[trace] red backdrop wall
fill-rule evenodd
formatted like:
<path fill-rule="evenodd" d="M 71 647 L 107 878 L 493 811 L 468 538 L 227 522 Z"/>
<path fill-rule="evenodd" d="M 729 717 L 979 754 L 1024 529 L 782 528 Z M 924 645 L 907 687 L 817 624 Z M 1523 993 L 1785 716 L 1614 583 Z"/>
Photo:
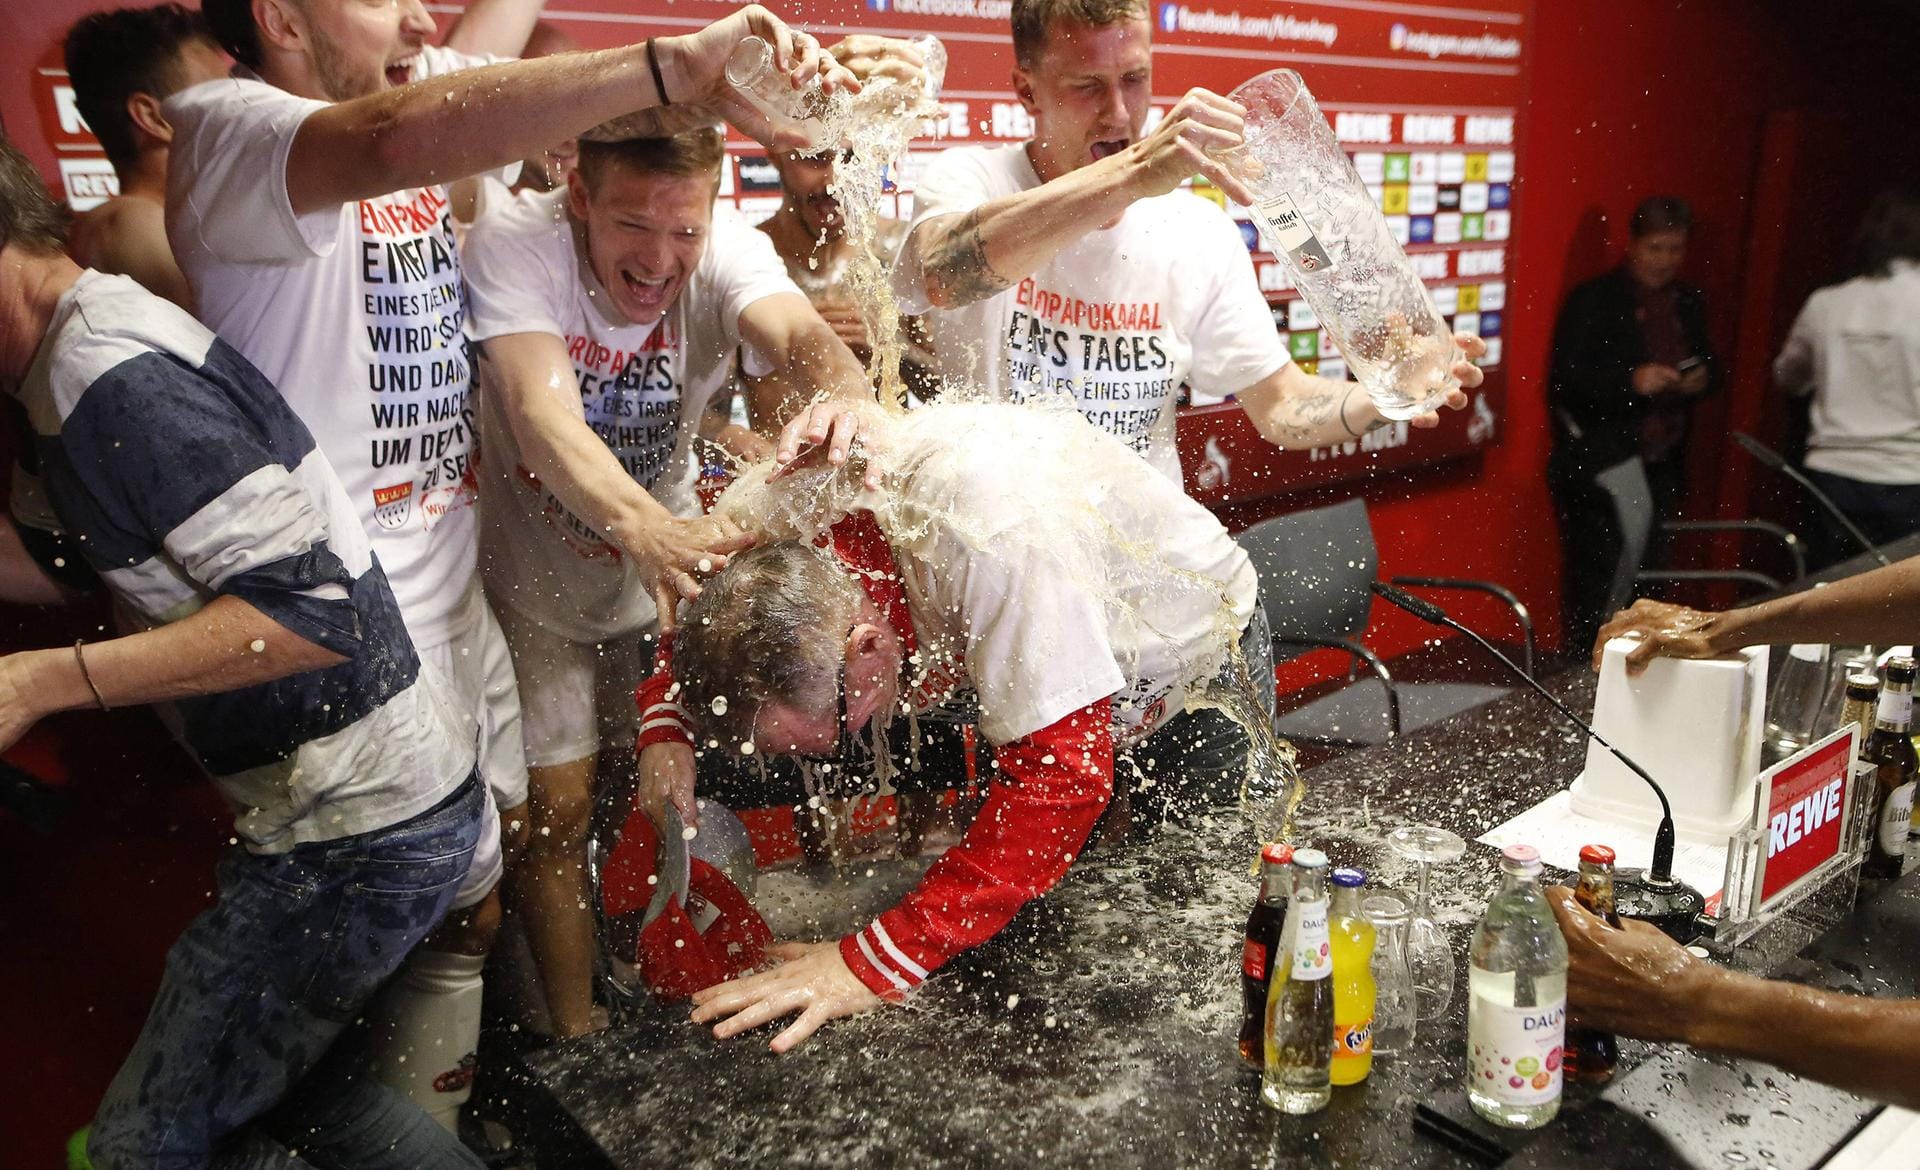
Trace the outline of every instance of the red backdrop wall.
<path fill-rule="evenodd" d="M 1385 573 L 1442 572 L 1504 580 L 1543 615 L 1557 608 L 1557 541 L 1544 484 L 1547 444 L 1542 388 L 1552 317 L 1564 290 L 1612 262 L 1634 202 L 1648 193 L 1678 193 L 1694 202 L 1698 221 L 1689 273 L 1709 294 L 1715 340 L 1734 371 L 1727 393 L 1705 406 L 1693 457 L 1696 507 L 1739 514 L 1787 505 L 1717 438 L 1729 424 L 1784 436 L 1788 419 L 1765 389 L 1765 364 L 1805 291 L 1833 275 L 1864 200 L 1899 166 L 1914 99 L 1901 92 L 1896 47 L 1912 38 L 1915 20 L 1897 4 L 1828 16 L 1829 7 L 1740 0 L 1619 0 L 1606 6 L 1552 3 L 1528 11 L 1525 54 L 1508 103 L 1521 111 L 1514 236 L 1509 243 L 1505 405 L 1499 440 L 1478 456 L 1322 491 L 1322 497 L 1363 492 L 1372 503 Z M 166 942 L 207 897 L 213 851 L 227 837 L 214 802 L 144 715 L 69 715 L 44 729 L 11 757 L 47 774 L 72 776 L 73 814 L 54 836 L 39 836 L 0 812 L 0 1021 L 10 1057 L 0 1074 L 0 1163 L 54 1165 L 59 1140 L 84 1122 L 142 1018 Z M 60 29 L 101 0 L 44 0 L 0 7 L 0 121 L 52 171 L 52 152 L 41 143 L 32 71 L 52 61 Z M 0 634 L 6 649 L 70 641 L 89 619 L 14 612 Z M 1413 648 L 1428 632 L 1397 615 L 1378 614 L 1368 640 L 1387 654 Z M 1436 100 L 1474 104 L 1471 86 L 1458 83 Z M 1288 7 L 1247 0 L 1241 9 L 1286 12 Z M 1467 611 L 1493 626 L 1496 612 Z M 1240 520 L 1278 505 L 1242 509 Z"/>

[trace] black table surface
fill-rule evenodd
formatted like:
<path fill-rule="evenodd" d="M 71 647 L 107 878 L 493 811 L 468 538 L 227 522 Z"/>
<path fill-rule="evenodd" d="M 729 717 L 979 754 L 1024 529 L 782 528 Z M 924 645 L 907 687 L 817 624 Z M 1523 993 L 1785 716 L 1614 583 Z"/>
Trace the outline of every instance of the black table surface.
<path fill-rule="evenodd" d="M 1241 1067 L 1233 1047 L 1241 1010 L 1237 950 L 1256 885 L 1248 870 L 1257 845 L 1246 817 L 1229 810 L 1116 849 L 1090 851 L 1048 897 L 1029 906 L 1001 936 L 949 965 L 905 1006 L 829 1024 L 799 1051 L 777 1057 L 765 1048 L 771 1029 L 721 1043 L 688 1022 L 686 1005 L 645 1008 L 618 1028 L 538 1052 L 526 1064 L 589 1154 L 617 1167 L 841 1166 L 1467 1167 L 1475 1162 L 1413 1129 L 1415 1105 L 1456 1095 L 1463 1070 L 1466 938 L 1498 878 L 1494 852 L 1478 844 L 1435 876 L 1434 905 L 1462 964 L 1450 1013 L 1422 1026 L 1410 1053 L 1378 1060 L 1365 1084 L 1336 1090 L 1329 1108 L 1309 1117 L 1284 1117 L 1258 1102 L 1258 1075 Z M 1623 1074 L 1602 1092 L 1570 1086 L 1560 1117 L 1526 1141 L 1508 1165 L 1608 1164 L 1811 1167 L 1876 1111 L 1871 1103 L 1763 1066 L 1626 1042 Z M 1375 883 L 1410 889 L 1412 876 L 1383 846 L 1384 833 L 1401 824 L 1440 824 L 1471 840 L 1565 785 L 1579 770 L 1585 747 L 1538 696 L 1520 692 L 1388 745 L 1348 754 L 1311 770 L 1294 840 L 1321 844 L 1337 863 L 1367 867 Z M 1920 879 L 1911 878 L 1871 899 L 1779 973 L 1880 996 L 1915 993 L 1912 965 L 1888 960 L 1920 946 Z M 1591 710 L 1593 676 L 1570 667 L 1548 683 L 1575 710 Z"/>

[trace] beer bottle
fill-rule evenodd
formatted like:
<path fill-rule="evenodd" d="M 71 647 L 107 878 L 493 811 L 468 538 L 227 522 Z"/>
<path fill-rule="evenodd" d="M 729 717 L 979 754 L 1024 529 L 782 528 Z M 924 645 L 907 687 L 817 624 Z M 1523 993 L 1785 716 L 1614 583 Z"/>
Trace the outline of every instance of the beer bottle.
<path fill-rule="evenodd" d="M 1293 891 L 1270 984 L 1266 1022 L 1266 1060 L 1261 1099 L 1271 1107 L 1290 1114 L 1309 1114 L 1325 1107 L 1332 1096 L 1330 1079 L 1334 1017 L 1326 855 L 1317 849 L 1299 849 L 1293 853 Z"/>
<path fill-rule="evenodd" d="M 1243 1018 L 1238 1040 L 1240 1057 L 1247 1066 L 1257 1070 L 1265 1068 L 1265 1016 L 1273 959 L 1291 893 L 1293 850 L 1286 844 L 1268 844 L 1261 853 L 1261 888 L 1246 925 L 1242 950 Z"/>
<path fill-rule="evenodd" d="M 1879 699 L 1874 732 L 1867 749 L 1875 767 L 1875 794 L 1873 832 L 1861 870 L 1861 877 L 1890 879 L 1900 877 L 1904 867 L 1907 835 L 1912 811 L 1916 769 L 1920 763 L 1909 736 L 1916 665 L 1914 658 L 1900 655 L 1886 664 L 1887 679 Z"/>
<path fill-rule="evenodd" d="M 1567 1030 L 1564 1058 L 1564 1076 L 1569 1080 L 1602 1084 L 1613 1076 L 1618 1058 L 1618 1044 L 1615 1036 L 1598 1030 L 1570 1025 Z M 1604 845 L 1586 845 L 1579 852 L 1579 878 L 1574 894 L 1580 905 L 1617 928 L 1620 924 L 1614 893 L 1615 851 Z"/>
<path fill-rule="evenodd" d="M 1870 669 L 1849 674 L 1845 681 L 1845 702 L 1834 731 L 1841 730 L 1851 724 L 1855 727 L 1855 751 L 1849 782 L 1849 820 L 1845 845 L 1851 856 L 1862 857 L 1877 831 L 1872 820 L 1875 808 L 1876 768 L 1869 751 L 1869 743 L 1875 723 L 1880 689 L 1879 677 Z"/>

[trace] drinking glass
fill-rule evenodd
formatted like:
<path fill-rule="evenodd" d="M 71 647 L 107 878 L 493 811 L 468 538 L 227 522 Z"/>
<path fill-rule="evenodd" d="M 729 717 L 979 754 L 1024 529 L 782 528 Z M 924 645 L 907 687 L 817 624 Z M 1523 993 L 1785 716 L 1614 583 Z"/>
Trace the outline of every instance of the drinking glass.
<path fill-rule="evenodd" d="M 1408 934 L 1412 911 L 1406 897 L 1396 892 L 1380 889 L 1363 900 L 1362 912 L 1376 932 L 1376 943 L 1370 966 L 1377 990 L 1372 1026 L 1374 1056 L 1396 1055 L 1409 1052 L 1416 1034 L 1418 1015 L 1415 989 L 1408 956 Z"/>
<path fill-rule="evenodd" d="M 1363 388 L 1383 415 L 1402 420 L 1435 411 L 1459 384 L 1450 370 L 1462 353 L 1380 210 L 1298 73 L 1284 68 L 1260 74 L 1228 95 L 1246 109 L 1243 145 L 1215 153 L 1219 162 L 1254 192 L 1250 210 L 1274 254 L 1290 269 L 1293 284 L 1313 309 Z"/>
<path fill-rule="evenodd" d="M 1455 981 L 1455 962 L 1452 948 L 1443 931 L 1431 916 L 1429 890 L 1432 865 L 1453 863 L 1465 854 L 1465 842 L 1459 835 L 1437 827 L 1413 826 L 1396 829 L 1387 836 L 1391 849 L 1416 866 L 1417 879 L 1416 896 L 1408 932 L 1408 959 L 1416 994 L 1418 1019 L 1436 1019 L 1444 1015 L 1451 1000 Z"/>
<path fill-rule="evenodd" d="M 1784 757 L 1805 748 L 1814 738 L 1816 721 L 1827 684 L 1829 649 L 1826 644 L 1793 644 L 1773 680 L 1767 699 L 1764 739 L 1768 749 Z"/>

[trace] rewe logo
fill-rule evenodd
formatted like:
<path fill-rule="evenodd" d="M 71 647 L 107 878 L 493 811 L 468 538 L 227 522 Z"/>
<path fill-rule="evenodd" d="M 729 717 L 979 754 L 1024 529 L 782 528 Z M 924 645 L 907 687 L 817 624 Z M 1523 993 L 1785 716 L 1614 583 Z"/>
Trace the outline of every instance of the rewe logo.
<path fill-rule="evenodd" d="M 1162 31 L 1169 33 L 1177 32 L 1179 23 L 1179 8 L 1177 4 L 1169 3 L 1163 3 L 1160 10 Z"/>

